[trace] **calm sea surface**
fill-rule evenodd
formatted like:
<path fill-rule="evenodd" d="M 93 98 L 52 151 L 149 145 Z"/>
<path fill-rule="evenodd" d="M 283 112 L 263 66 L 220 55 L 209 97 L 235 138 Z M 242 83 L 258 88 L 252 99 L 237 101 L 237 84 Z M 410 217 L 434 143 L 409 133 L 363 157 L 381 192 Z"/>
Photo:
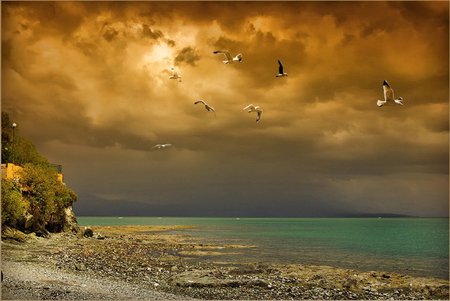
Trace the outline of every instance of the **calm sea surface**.
<path fill-rule="evenodd" d="M 430 276 L 449 279 L 449 218 L 238 218 L 203 218 L 141 217 L 77 217 L 80 226 L 109 225 L 187 225 L 195 228 L 172 232 L 178 234 L 183 233 L 196 237 L 200 237 L 211 243 L 255 245 L 255 248 L 239 249 L 240 255 L 226 255 L 207 258 L 218 261 L 291 263 L 325 265 L 362 270 L 372 270 L 398 272 L 419 276 Z"/>

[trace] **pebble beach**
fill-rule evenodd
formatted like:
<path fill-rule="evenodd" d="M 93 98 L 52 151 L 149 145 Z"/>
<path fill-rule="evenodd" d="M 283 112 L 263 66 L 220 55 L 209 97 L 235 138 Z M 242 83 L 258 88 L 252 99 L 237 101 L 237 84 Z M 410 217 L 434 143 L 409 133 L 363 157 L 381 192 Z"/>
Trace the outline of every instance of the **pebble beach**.
<path fill-rule="evenodd" d="M 1 246 L 3 280 L 2 285 L 2 300 L 33 300 L 54 299 L 58 300 L 129 299 L 161 300 L 194 299 L 289 300 L 308 299 L 331 300 L 362 300 L 449 299 L 449 283 L 446 279 L 429 278 L 379 271 L 361 271 L 323 266 L 292 264 L 273 264 L 269 262 L 250 263 L 242 262 L 222 262 L 214 260 L 214 256 L 225 252 L 238 253 L 244 248 L 255 248 L 249 245 L 215 245 L 206 243 L 200 239 L 169 232 L 181 228 L 174 226 L 92 226 L 93 237 L 85 237 L 80 234 L 52 234 L 48 239 L 29 235 L 19 241 L 3 237 Z"/>

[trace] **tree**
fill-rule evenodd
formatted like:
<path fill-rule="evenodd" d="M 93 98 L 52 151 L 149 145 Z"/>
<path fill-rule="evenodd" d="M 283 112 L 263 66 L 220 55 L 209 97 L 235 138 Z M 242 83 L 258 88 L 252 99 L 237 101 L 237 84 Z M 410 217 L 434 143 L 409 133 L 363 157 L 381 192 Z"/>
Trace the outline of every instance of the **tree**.
<path fill-rule="evenodd" d="M 40 165 L 47 165 L 48 163 L 47 159 L 40 155 L 32 142 L 25 138 L 19 135 L 16 135 L 13 142 L 11 144 L 12 152 L 11 150 L 12 155 L 11 162 L 18 165 L 23 165 L 29 163 Z"/>
<path fill-rule="evenodd" d="M 10 156 L 10 146 L 12 139 L 12 124 L 11 122 L 8 114 L 4 112 L 2 112 L 1 121 L 1 126 L 2 130 L 1 135 L 1 143 L 2 147 L 1 154 L 1 162 L 3 163 L 10 162 L 9 158 Z"/>
<path fill-rule="evenodd" d="M 67 227 L 66 214 L 65 209 L 71 206 L 77 200 L 77 196 L 74 191 L 67 187 L 57 179 L 57 171 L 50 165 L 45 157 L 41 156 L 32 142 L 21 136 L 17 128 L 13 129 L 11 121 L 7 113 L 2 112 L 2 163 L 14 163 L 23 167 L 19 179 L 19 183 L 4 179 L 2 182 L 2 225 L 34 231 L 35 233 L 58 232 L 63 231 L 65 226 Z M 27 214 L 26 222 L 22 223 L 23 218 Z"/>
<path fill-rule="evenodd" d="M 25 164 L 20 178 L 20 182 L 24 191 L 24 197 L 29 203 L 29 213 L 33 216 L 32 231 L 47 229 L 51 232 L 58 232 L 62 230 L 64 225 L 64 209 L 72 205 L 77 198 L 76 194 L 57 179 L 57 175 L 56 171 L 46 166 L 30 164 Z"/>
<path fill-rule="evenodd" d="M 12 180 L 3 179 L 1 185 L 1 192 L 2 196 L 1 207 L 1 216 L 2 226 L 7 225 L 12 227 L 16 227 L 20 224 L 21 220 L 24 216 L 28 208 L 27 203 L 23 200 L 19 185 Z"/>
<path fill-rule="evenodd" d="M 19 165 L 23 165 L 27 163 L 42 164 L 49 164 L 46 158 L 40 155 L 33 143 L 27 139 L 21 136 L 18 128 L 13 129 L 12 123 L 7 113 L 2 112 L 2 152 L 1 163 L 13 163 Z"/>

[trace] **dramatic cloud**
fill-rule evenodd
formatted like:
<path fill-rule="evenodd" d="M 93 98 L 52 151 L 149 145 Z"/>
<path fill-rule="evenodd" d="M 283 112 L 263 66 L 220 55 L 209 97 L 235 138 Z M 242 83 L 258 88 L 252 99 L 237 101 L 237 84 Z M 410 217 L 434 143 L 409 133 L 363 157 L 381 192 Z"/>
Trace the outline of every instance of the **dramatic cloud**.
<path fill-rule="evenodd" d="M 183 63 L 183 62 L 192 66 L 196 66 L 196 62 L 201 59 L 200 58 L 200 57 L 194 49 L 190 47 L 184 47 L 180 52 L 175 58 L 175 64 L 178 64 Z"/>
<path fill-rule="evenodd" d="M 149 27 L 148 25 L 144 24 L 143 27 L 143 35 L 144 37 L 148 37 L 153 39 L 157 39 L 163 36 L 162 32 L 158 30 L 152 31 Z"/>
<path fill-rule="evenodd" d="M 2 110 L 9 113 L 23 134 L 29 137 L 51 161 L 63 164 L 66 182 L 81 196 L 75 208 L 79 214 L 208 215 L 247 215 L 310 216 L 370 213 L 394 213 L 430 216 L 448 215 L 449 56 L 449 3 L 423 2 L 41 2 L 6 2 L 2 4 Z M 391 83 L 397 96 L 403 96 L 405 106 L 376 107 L 376 100 L 383 98 L 381 82 L 386 79 Z M 228 49 L 232 55 L 243 53 L 242 63 L 225 65 L 222 56 L 212 54 L 217 49 Z M 260 122 L 241 108 L 251 103 L 262 106 L 264 111 Z M 202 98 L 217 109 L 215 115 L 192 103 Z M 175 146 L 168 151 L 150 152 L 156 143 L 171 143 Z M 289 77 L 277 78 L 278 58 L 282 60 Z M 169 79 L 171 66 L 176 66 L 182 77 L 182 82 Z"/>

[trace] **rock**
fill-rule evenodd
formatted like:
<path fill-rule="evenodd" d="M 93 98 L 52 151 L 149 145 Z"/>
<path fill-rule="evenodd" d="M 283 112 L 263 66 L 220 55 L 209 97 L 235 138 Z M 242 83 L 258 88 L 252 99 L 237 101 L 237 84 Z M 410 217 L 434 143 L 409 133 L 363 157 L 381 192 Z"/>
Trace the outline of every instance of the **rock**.
<path fill-rule="evenodd" d="M 432 299 L 437 299 L 448 300 L 449 294 L 449 285 L 442 285 L 435 287 L 431 288 L 431 286 L 428 290 L 430 295 Z"/>
<path fill-rule="evenodd" d="M 48 238 L 50 237 L 50 233 L 45 229 L 40 229 L 36 231 L 35 232 L 36 236 L 39 237 Z"/>
<path fill-rule="evenodd" d="M 229 280 L 226 284 L 226 286 L 231 287 L 239 287 L 244 284 L 243 282 L 236 280 L 232 281 L 234 280 L 230 281 Z"/>
<path fill-rule="evenodd" d="M 251 280 L 247 282 L 247 285 L 251 286 L 264 287 L 268 287 L 269 285 L 270 284 L 260 279 L 253 279 L 255 280 Z"/>
<path fill-rule="evenodd" d="M 37 238 L 36 233 L 32 232 L 32 233 L 27 234 L 27 240 L 36 240 Z"/>
<path fill-rule="evenodd" d="M 83 234 L 84 237 L 93 237 L 93 233 L 94 234 L 92 229 L 88 227 L 85 227 Z"/>
<path fill-rule="evenodd" d="M 85 271 L 86 270 L 86 266 L 82 263 L 79 263 L 75 264 L 75 270 L 81 271 Z"/>
<path fill-rule="evenodd" d="M 22 220 L 24 229 L 30 229 L 32 225 L 33 219 L 33 215 L 29 213 L 26 213 Z"/>
<path fill-rule="evenodd" d="M 264 272 L 264 270 L 258 267 L 252 266 L 242 266 L 228 272 L 228 274 L 233 275 L 244 275 L 255 274 L 259 274 Z"/>
<path fill-rule="evenodd" d="M 211 270 L 195 270 L 193 271 L 187 271 L 179 274 L 174 277 L 172 281 L 175 285 L 180 287 L 195 288 L 203 288 L 210 287 L 208 288 L 229 287 L 240 287 L 243 283 L 237 280 L 221 279 L 214 277 Z"/>
<path fill-rule="evenodd" d="M 72 206 L 70 206 L 64 209 L 64 222 L 63 229 L 64 231 L 68 231 L 73 233 L 77 233 L 79 232 L 79 228 L 75 215 L 73 211 Z"/>
<path fill-rule="evenodd" d="M 343 287 L 347 288 L 348 289 L 356 287 L 358 282 L 357 281 L 355 278 L 348 278 L 346 282 L 344 283 Z"/>
<path fill-rule="evenodd" d="M 1 238 L 4 239 L 11 239 L 20 242 L 25 242 L 27 239 L 27 235 L 24 233 L 16 229 L 8 227 L 4 227 L 2 230 Z"/>

